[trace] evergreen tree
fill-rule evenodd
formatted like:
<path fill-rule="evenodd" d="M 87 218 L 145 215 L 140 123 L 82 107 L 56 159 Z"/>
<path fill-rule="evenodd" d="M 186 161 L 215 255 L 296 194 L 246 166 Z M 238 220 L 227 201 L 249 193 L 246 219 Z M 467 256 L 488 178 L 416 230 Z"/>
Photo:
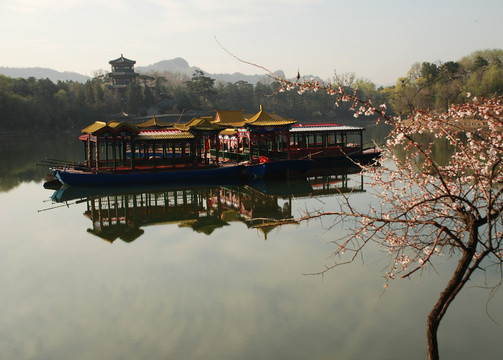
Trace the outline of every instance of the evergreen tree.
<path fill-rule="evenodd" d="M 135 114 L 138 112 L 139 102 L 138 90 L 136 86 L 132 83 L 131 83 L 127 86 L 126 95 L 126 112 L 129 114 Z"/>

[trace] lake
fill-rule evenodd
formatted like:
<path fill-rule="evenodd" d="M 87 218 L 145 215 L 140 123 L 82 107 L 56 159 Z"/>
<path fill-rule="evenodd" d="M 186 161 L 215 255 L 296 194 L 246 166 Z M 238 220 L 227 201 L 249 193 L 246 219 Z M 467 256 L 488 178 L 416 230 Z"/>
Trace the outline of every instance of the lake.
<path fill-rule="evenodd" d="M 333 263 L 334 240 L 351 230 L 351 222 L 331 227 L 336 219 L 327 218 L 298 223 L 294 220 L 308 211 L 337 209 L 341 198 L 338 191 L 347 191 L 354 206 L 363 209 L 376 204 L 366 178 L 359 174 L 341 174 L 303 181 L 243 184 L 228 183 L 194 188 L 185 186 L 112 189 L 50 190 L 43 187 L 47 169 L 34 164 L 44 158 L 82 159 L 84 151 L 74 137 L 36 139 L 15 137 L 1 140 L 0 185 L 0 221 L 2 232 L 0 243 L 0 359 L 254 359 L 426 359 L 426 317 L 456 264 L 447 256 L 434 268 L 408 280 L 396 280 L 383 292 L 387 255 L 377 247 L 368 247 L 362 258 L 321 275 L 308 275 L 322 270 Z M 503 295 L 500 290 L 492 299 L 488 290 L 480 288 L 486 280 L 500 279 L 497 271 L 477 274 L 450 307 L 438 330 L 441 359 L 493 359 L 501 356 L 500 345 L 503 320 Z M 275 220 L 291 219 L 291 224 L 278 226 Z"/>

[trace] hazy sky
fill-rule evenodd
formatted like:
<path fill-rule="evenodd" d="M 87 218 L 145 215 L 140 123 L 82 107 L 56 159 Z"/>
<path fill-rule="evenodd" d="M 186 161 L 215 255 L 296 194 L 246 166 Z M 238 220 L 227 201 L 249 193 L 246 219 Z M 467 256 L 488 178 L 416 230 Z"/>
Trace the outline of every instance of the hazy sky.
<path fill-rule="evenodd" d="M 215 37 L 230 51 L 239 57 L 273 70 L 283 69 L 288 77 L 295 76 L 298 68 L 302 74 L 315 74 L 327 80 L 332 78 L 335 69 L 339 73 L 350 72 L 379 84 L 393 83 L 408 71 L 414 62 L 458 60 L 476 50 L 491 48 L 503 48 L 503 0 L 410 1 L 406 0 L 181 0 L 0 0 L 0 66 L 15 67 L 48 67 L 61 71 L 73 71 L 89 75 L 100 69 L 110 70 L 108 61 L 121 55 L 137 61 L 137 66 L 146 66 L 162 60 L 183 57 L 193 66 L 197 66 L 210 73 L 227 72 L 241 72 L 247 74 L 265 73 L 260 70 L 238 62 L 219 47 Z"/>

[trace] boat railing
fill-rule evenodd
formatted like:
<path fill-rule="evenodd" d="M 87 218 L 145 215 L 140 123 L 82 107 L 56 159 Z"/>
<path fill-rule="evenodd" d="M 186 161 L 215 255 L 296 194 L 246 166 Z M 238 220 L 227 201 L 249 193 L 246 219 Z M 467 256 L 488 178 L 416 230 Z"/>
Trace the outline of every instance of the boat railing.
<path fill-rule="evenodd" d="M 248 160 L 250 156 L 248 151 L 246 152 L 235 152 L 222 150 L 218 150 L 218 155 L 219 159 L 232 161 L 239 162 Z M 216 158 L 217 152 L 216 150 L 212 149 L 210 151 L 212 158 Z"/>
<path fill-rule="evenodd" d="M 330 147 L 320 148 L 290 148 L 290 159 L 307 159 L 323 157 L 327 157 L 340 156 L 357 153 L 362 151 L 362 148 L 358 145 L 353 145 L 349 146 Z"/>
<path fill-rule="evenodd" d="M 143 168 L 150 168 L 154 169 L 158 167 L 186 167 L 195 166 L 196 162 L 195 156 L 190 157 L 172 158 L 134 158 L 134 168 L 142 167 Z M 97 168 L 101 170 L 113 171 L 114 170 L 132 170 L 133 166 L 131 158 L 124 160 L 118 160 L 114 162 L 113 160 L 99 160 Z M 93 161 L 92 168 L 96 169 L 96 163 L 97 162 Z"/>

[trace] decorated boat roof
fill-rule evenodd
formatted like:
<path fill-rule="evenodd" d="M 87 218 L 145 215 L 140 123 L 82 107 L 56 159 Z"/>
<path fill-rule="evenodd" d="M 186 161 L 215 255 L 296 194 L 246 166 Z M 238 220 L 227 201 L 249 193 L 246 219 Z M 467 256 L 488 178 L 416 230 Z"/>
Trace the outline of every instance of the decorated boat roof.
<path fill-rule="evenodd" d="M 222 130 L 220 133 L 220 135 L 225 136 L 233 136 L 237 134 L 237 130 L 230 128 L 229 128 Z"/>
<path fill-rule="evenodd" d="M 245 118 L 241 110 L 217 110 L 215 118 L 214 123 L 225 126 L 234 127 L 240 127 L 244 126 L 245 122 Z"/>
<path fill-rule="evenodd" d="M 161 120 L 156 119 L 155 114 L 151 119 L 139 124 L 136 124 L 135 126 L 141 129 L 148 128 L 160 128 L 171 127 L 174 125 L 173 124 L 160 121 Z"/>
<path fill-rule="evenodd" d="M 252 117 L 245 121 L 246 125 L 257 126 L 286 126 L 295 124 L 297 121 L 293 119 L 288 119 L 273 113 L 267 113 L 263 108 L 261 104 L 260 111 Z"/>
<path fill-rule="evenodd" d="M 136 135 L 141 131 L 135 126 L 125 122 L 120 122 L 113 120 L 106 123 L 101 121 L 97 121 L 91 125 L 83 129 L 82 133 L 96 136 L 97 135 L 109 133 L 110 134 L 120 134 L 121 132 L 125 132 Z"/>
<path fill-rule="evenodd" d="M 177 124 L 173 126 L 178 129 L 184 131 L 212 131 L 219 132 L 223 127 L 213 122 L 213 117 L 208 116 L 204 117 L 194 118 L 185 124 Z"/>

